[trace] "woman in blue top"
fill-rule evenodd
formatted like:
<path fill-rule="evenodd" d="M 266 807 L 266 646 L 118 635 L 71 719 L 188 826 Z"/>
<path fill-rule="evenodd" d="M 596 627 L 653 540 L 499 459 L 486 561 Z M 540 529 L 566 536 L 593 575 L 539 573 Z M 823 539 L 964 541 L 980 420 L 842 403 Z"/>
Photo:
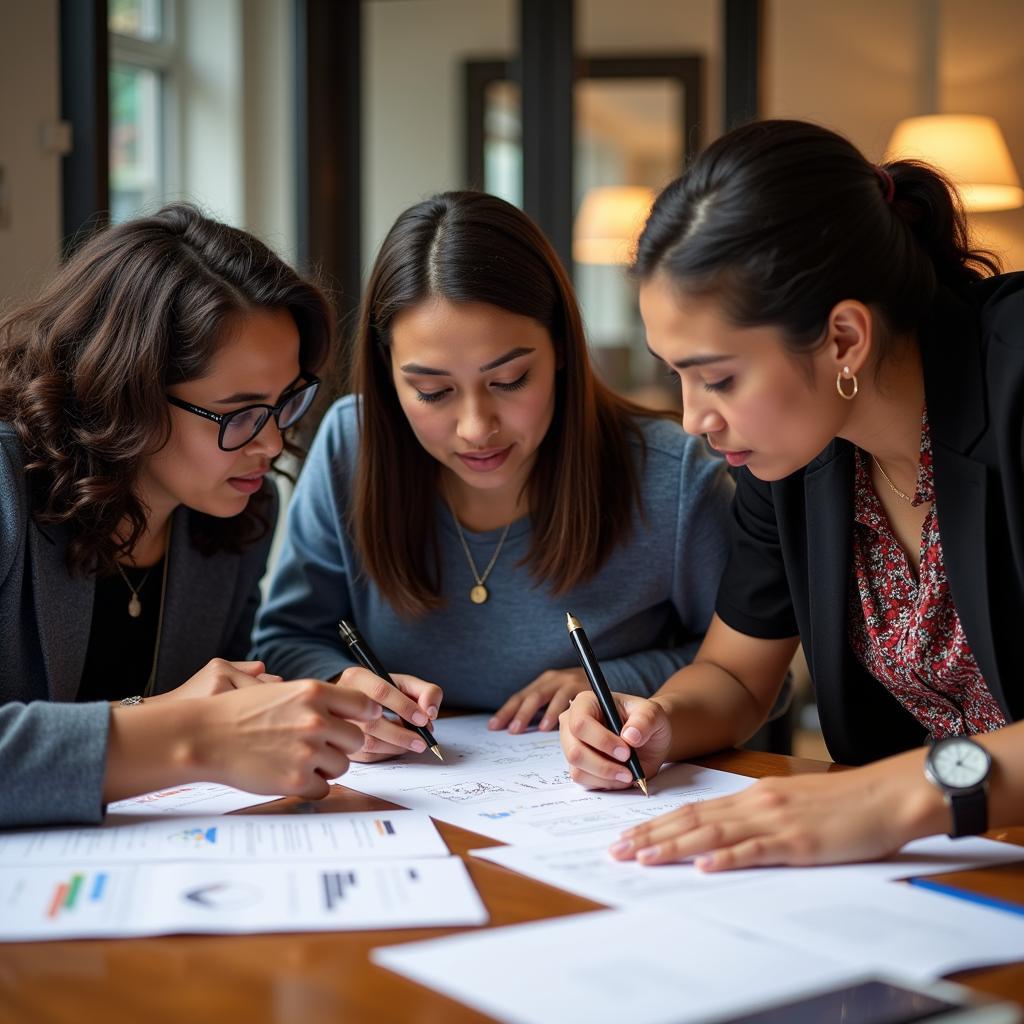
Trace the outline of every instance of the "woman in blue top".
<path fill-rule="evenodd" d="M 363 691 L 419 725 L 435 714 L 443 696 L 457 706 L 494 711 L 491 727 L 522 731 L 541 712 L 540 728 L 552 729 L 572 697 L 588 686 L 564 631 L 566 608 L 582 619 L 614 688 L 646 695 L 691 658 L 708 624 L 725 553 L 726 511 L 733 489 L 722 464 L 665 415 L 644 410 L 613 394 L 594 376 L 572 287 L 551 246 L 523 212 L 491 195 L 463 192 L 438 195 L 402 213 L 385 240 L 368 284 L 355 346 L 350 391 L 328 414 L 312 447 L 289 512 L 286 542 L 255 634 L 256 650 L 272 672 L 330 679 Z M 339 618 L 351 618 L 384 663 L 395 675 L 405 697 L 352 663 L 336 631 Z M 416 734 L 384 721 L 365 727 L 364 760 L 423 748 Z"/>

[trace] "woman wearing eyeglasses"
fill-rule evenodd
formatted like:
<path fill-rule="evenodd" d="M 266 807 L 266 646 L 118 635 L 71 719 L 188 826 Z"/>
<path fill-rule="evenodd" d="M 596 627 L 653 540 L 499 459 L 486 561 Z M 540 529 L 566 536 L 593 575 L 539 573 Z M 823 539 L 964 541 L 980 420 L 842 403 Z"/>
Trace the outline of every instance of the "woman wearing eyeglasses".
<path fill-rule="evenodd" d="M 590 364 L 583 326 L 569 279 L 542 233 L 521 211 L 492 195 L 458 191 L 433 197 L 403 212 L 385 240 L 368 283 L 355 345 L 352 392 L 329 412 L 310 451 L 290 509 L 286 542 L 255 634 L 257 652 L 274 672 L 331 678 L 373 696 L 407 720 L 425 724 L 444 699 L 449 705 L 492 712 L 491 727 L 522 733 L 536 717 L 542 730 L 554 729 L 559 714 L 587 684 L 564 629 L 566 608 L 581 616 L 613 686 L 646 695 L 692 656 L 707 625 L 726 547 L 726 515 L 732 491 L 723 463 L 682 432 L 675 416 L 648 412 L 615 395 L 598 380 Z M 360 761 L 424 749 L 419 735 L 382 719 L 369 727 Z M 337 631 L 339 618 L 351 619 L 405 693 L 390 688 L 353 662 Z"/>
<path fill-rule="evenodd" d="M 217 780 L 258 792 L 322 795 L 363 735 L 343 719 L 380 714 L 367 698 L 310 680 L 264 687 L 264 665 L 245 660 L 277 508 L 267 476 L 285 444 L 282 434 L 309 409 L 331 341 L 331 315 L 325 299 L 254 238 L 180 204 L 98 234 L 73 257 L 36 299 L 10 311 L 0 322 L 0 773 L 0 825 L 99 820 L 105 802 L 184 781 Z"/>

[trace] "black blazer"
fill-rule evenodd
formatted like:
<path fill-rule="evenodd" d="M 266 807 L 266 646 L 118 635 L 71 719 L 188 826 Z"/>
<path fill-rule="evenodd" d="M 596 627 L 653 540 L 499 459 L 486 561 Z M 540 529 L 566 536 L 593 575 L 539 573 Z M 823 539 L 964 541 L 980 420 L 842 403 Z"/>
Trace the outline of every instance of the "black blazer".
<path fill-rule="evenodd" d="M 946 569 L 958 614 L 982 675 L 1010 722 L 1024 716 L 1024 273 L 987 279 L 958 294 L 943 290 L 919 333 L 932 446 L 937 513 Z M 742 469 L 733 508 L 733 543 L 716 605 L 717 614 L 734 629 L 754 637 L 781 638 L 799 634 L 811 669 L 825 741 L 835 760 L 856 765 L 922 744 L 926 730 L 858 663 L 847 641 L 847 615 L 852 556 L 854 446 L 837 438 L 805 468 L 782 480 L 766 484 Z"/>

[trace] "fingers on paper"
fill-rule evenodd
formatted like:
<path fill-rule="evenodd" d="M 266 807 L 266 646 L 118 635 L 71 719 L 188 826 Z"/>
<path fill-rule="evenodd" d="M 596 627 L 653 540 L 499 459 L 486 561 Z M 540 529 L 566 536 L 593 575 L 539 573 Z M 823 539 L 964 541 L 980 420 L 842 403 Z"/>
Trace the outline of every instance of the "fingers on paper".
<path fill-rule="evenodd" d="M 566 686 L 561 688 L 553 695 L 546 708 L 538 727 L 542 731 L 549 731 L 557 727 L 562 713 L 567 710 L 577 691 L 573 686 Z"/>
<path fill-rule="evenodd" d="M 427 744 L 416 732 L 407 728 L 399 722 L 395 722 L 382 718 L 364 727 L 364 738 L 360 753 L 365 754 L 378 755 L 378 759 L 385 757 L 391 757 L 409 752 L 420 753 L 426 750 Z"/>
<path fill-rule="evenodd" d="M 488 721 L 488 729 L 493 731 L 505 729 L 522 704 L 526 693 L 526 688 L 514 694 L 505 701 Z"/>

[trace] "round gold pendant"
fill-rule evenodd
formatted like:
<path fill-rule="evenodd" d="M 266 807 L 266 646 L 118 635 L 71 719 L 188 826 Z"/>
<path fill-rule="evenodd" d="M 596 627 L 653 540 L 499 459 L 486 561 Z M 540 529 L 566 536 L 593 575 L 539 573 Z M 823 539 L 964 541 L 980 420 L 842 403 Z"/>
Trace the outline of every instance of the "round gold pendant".
<path fill-rule="evenodd" d="M 471 601 L 476 604 L 482 604 L 486 602 L 489 595 L 485 586 L 481 584 L 477 584 L 471 589 L 470 594 Z"/>
<path fill-rule="evenodd" d="M 142 609 L 141 602 L 137 595 L 133 594 L 128 605 L 128 612 L 131 618 L 137 618 L 141 615 Z"/>

